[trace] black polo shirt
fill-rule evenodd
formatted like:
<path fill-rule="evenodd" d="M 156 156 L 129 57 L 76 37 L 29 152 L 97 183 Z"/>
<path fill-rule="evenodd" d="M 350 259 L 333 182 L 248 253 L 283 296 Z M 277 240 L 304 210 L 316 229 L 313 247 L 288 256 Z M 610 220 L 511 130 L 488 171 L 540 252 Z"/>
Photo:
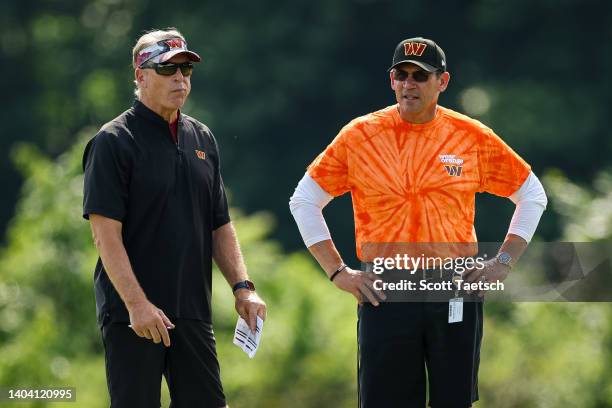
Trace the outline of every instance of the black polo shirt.
<path fill-rule="evenodd" d="M 122 222 L 123 241 L 135 275 L 149 300 L 171 318 L 188 318 L 211 322 L 212 231 L 230 221 L 226 196 L 220 173 L 220 164 L 217 144 L 210 130 L 197 120 L 180 113 L 178 120 L 178 143 L 174 144 L 167 121 L 136 100 L 132 107 L 104 126 L 87 145 L 83 156 L 84 180 L 84 202 L 83 217 L 88 218 L 89 214 L 98 214 Z M 112 321 L 129 321 L 127 310 L 108 277 L 99 258 L 94 275 L 98 323 L 102 325 Z"/>

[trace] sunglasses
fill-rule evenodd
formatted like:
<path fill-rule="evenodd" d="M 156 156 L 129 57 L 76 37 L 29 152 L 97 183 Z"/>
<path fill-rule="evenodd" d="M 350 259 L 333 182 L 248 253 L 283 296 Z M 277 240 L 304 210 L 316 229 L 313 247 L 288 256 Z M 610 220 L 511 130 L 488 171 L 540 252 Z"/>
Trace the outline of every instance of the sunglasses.
<path fill-rule="evenodd" d="M 429 78 L 432 73 L 424 70 L 419 70 L 415 71 L 411 74 L 405 71 L 395 69 L 393 72 L 393 76 L 394 80 L 401 82 L 405 81 L 412 75 L 413 80 L 420 83 L 427 82 Z"/>
<path fill-rule="evenodd" d="M 142 66 L 143 69 L 155 69 L 156 73 L 163 76 L 171 76 L 175 74 L 180 67 L 181 74 L 185 77 L 191 76 L 193 69 L 193 64 L 190 62 L 185 62 L 183 63 L 149 63 Z"/>

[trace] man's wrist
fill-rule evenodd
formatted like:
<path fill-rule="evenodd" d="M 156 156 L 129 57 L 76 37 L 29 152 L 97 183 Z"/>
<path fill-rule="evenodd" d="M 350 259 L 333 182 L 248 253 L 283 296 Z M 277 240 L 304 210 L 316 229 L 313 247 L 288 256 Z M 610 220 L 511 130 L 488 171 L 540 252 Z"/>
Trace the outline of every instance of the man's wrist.
<path fill-rule="evenodd" d="M 497 254 L 496 258 L 495 258 L 498 264 L 503 265 L 509 268 L 510 269 L 512 269 L 513 263 L 513 258 L 508 252 L 504 252 L 502 251 Z"/>
<path fill-rule="evenodd" d="M 145 304 L 149 302 L 143 292 L 142 296 L 136 296 L 132 298 L 124 300 L 125 305 L 128 310 L 134 308 L 138 307 Z"/>
<path fill-rule="evenodd" d="M 332 283 L 337 276 L 338 275 L 347 268 L 347 265 L 344 263 L 342 263 L 334 272 L 333 271 L 329 278 Z"/>
<path fill-rule="evenodd" d="M 232 286 L 232 291 L 233 291 L 235 295 L 237 291 L 242 290 L 246 290 L 252 292 L 256 291 L 255 290 L 255 286 L 253 282 L 247 279 L 243 280 L 236 283 Z"/>
<path fill-rule="evenodd" d="M 234 295 L 236 299 L 245 299 L 247 298 L 252 294 L 256 292 L 245 288 L 240 288 L 233 292 Z"/>

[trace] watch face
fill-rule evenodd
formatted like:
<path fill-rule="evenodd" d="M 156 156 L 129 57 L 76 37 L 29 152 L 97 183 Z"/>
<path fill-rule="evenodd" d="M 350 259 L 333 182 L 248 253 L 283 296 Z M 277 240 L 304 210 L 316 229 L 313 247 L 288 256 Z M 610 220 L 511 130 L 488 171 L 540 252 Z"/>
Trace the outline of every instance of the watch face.
<path fill-rule="evenodd" d="M 512 258 L 511 257 L 508 253 L 503 252 L 503 253 L 498 254 L 497 258 L 500 263 L 505 265 L 509 265 L 511 261 Z"/>
<path fill-rule="evenodd" d="M 252 281 L 248 280 L 245 281 L 247 285 L 249 290 L 254 291 L 255 289 L 254 283 Z"/>

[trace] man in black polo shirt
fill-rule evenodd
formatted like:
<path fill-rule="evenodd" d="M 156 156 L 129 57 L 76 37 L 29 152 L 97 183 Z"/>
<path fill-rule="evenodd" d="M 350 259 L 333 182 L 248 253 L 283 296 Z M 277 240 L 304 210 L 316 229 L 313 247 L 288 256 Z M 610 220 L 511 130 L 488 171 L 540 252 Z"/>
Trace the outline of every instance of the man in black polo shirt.
<path fill-rule="evenodd" d="M 211 319 L 211 271 L 213 258 L 233 289 L 238 313 L 255 329 L 257 316 L 265 318 L 266 307 L 249 280 L 229 214 L 220 168 L 218 146 L 210 130 L 200 122 L 179 112 L 190 92 L 190 79 L 194 62 L 200 62 L 200 56 L 188 50 L 184 37 L 174 29 L 150 31 L 139 38 L 133 50 L 133 65 L 135 69 L 136 101 L 130 109 L 102 127 L 86 147 L 83 160 L 85 175 L 83 216 L 90 220 L 94 241 L 100 256 L 95 271 L 95 287 L 97 315 L 105 348 L 107 379 L 112 407 L 159 407 L 161 375 L 166 376 L 173 407 L 225 407 L 226 403 L 221 383 Z"/>

